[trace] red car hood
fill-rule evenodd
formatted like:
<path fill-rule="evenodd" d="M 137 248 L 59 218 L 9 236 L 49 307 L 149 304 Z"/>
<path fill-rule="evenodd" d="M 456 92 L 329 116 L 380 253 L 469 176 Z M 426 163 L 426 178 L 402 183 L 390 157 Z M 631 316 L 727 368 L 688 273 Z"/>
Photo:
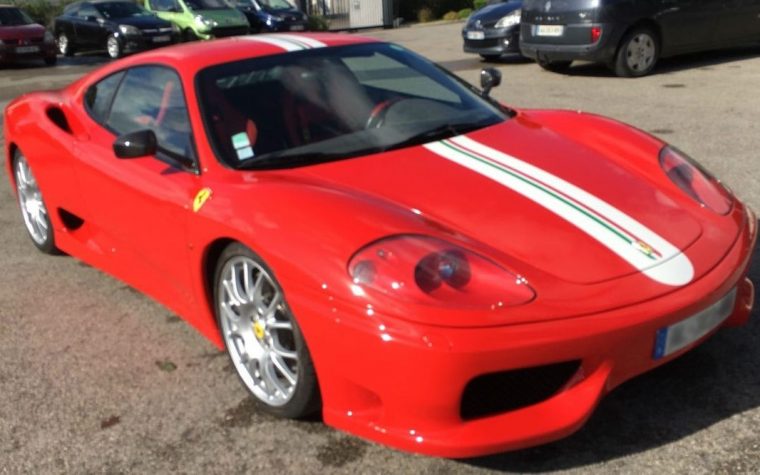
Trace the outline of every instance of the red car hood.
<path fill-rule="evenodd" d="M 539 122 L 543 112 L 531 117 L 528 113 L 499 125 L 443 141 L 367 157 L 330 163 L 303 169 L 305 173 L 338 186 L 369 194 L 422 215 L 449 229 L 452 233 L 476 240 L 526 265 L 569 282 L 586 284 L 604 281 L 641 271 L 652 279 L 669 286 L 684 284 L 694 278 L 694 270 L 689 260 L 682 252 L 700 236 L 702 229 L 698 221 L 659 180 L 666 180 L 658 165 L 658 153 L 662 143 L 631 128 L 598 118 L 573 114 L 577 130 L 565 131 Z M 615 141 L 603 132 L 604 127 L 629 135 Z M 624 147 L 626 143 L 636 143 L 636 147 Z M 598 128 L 589 127 L 596 120 Z"/>
<path fill-rule="evenodd" d="M 0 39 L 4 40 L 17 39 L 26 39 L 39 38 L 43 36 L 45 31 L 44 27 L 38 24 L 29 24 L 31 25 L 15 26 L 0 26 Z"/>

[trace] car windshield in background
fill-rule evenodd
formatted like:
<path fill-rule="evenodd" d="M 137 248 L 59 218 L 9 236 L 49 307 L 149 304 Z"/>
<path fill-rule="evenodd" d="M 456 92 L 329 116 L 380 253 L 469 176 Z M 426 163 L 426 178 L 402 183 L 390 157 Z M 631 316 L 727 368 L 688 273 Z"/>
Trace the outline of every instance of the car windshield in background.
<path fill-rule="evenodd" d="M 230 5 L 224 0 L 186 0 L 186 3 L 190 9 L 195 10 L 229 9 Z"/>
<path fill-rule="evenodd" d="M 257 0 L 260 5 L 264 7 L 267 7 L 274 10 L 280 10 L 291 9 L 295 7 L 285 0 Z"/>
<path fill-rule="evenodd" d="M 0 26 L 21 26 L 35 23 L 29 16 L 19 9 L 13 8 L 0 8 Z"/>
<path fill-rule="evenodd" d="M 107 19 L 113 19 L 144 16 L 150 15 L 152 14 L 141 7 L 133 3 L 125 2 L 114 2 L 112 3 L 100 3 L 94 5 L 97 10 L 101 14 Z"/>
<path fill-rule="evenodd" d="M 299 166 L 379 152 L 428 142 L 467 132 L 503 121 L 508 117 L 500 108 L 485 100 L 458 79 L 421 57 L 399 46 L 382 43 L 371 43 L 331 48 L 318 48 L 305 51 L 261 57 L 211 67 L 199 72 L 196 82 L 207 131 L 221 160 L 234 168 L 273 168 Z"/>

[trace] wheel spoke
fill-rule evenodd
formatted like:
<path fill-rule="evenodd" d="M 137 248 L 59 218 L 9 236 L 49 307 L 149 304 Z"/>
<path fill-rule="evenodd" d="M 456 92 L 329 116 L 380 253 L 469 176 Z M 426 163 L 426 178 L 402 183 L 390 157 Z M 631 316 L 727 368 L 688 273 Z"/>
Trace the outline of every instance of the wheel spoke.
<path fill-rule="evenodd" d="M 269 355 L 275 368 L 290 384 L 291 386 L 295 386 L 296 382 L 296 376 L 285 363 L 283 359 L 279 356 L 275 354 L 276 355 Z"/>
<path fill-rule="evenodd" d="M 261 361 L 261 376 L 266 385 L 269 390 L 269 396 L 275 397 L 278 391 L 283 396 L 288 396 L 288 389 L 283 386 L 276 374 L 274 363 L 271 357 L 265 355 Z"/>
<path fill-rule="evenodd" d="M 286 349 L 281 346 L 277 338 L 272 338 L 272 346 L 271 350 L 277 355 L 287 359 L 298 360 L 297 352 Z"/>

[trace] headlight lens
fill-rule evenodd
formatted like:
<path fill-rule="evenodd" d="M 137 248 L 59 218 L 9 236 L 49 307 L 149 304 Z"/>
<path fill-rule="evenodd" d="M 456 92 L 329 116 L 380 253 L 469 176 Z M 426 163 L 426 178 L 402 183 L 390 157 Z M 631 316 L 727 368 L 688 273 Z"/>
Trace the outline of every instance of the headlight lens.
<path fill-rule="evenodd" d="M 282 21 L 282 18 L 279 17 L 274 15 L 268 15 L 265 21 L 266 24 L 270 25 L 274 23 L 277 23 Z"/>
<path fill-rule="evenodd" d="M 495 28 L 505 28 L 517 25 L 520 23 L 521 9 L 517 9 L 507 15 L 503 17 L 496 23 Z"/>
<path fill-rule="evenodd" d="M 729 191 L 716 179 L 686 154 L 671 146 L 666 146 L 661 150 L 659 159 L 662 169 L 675 184 L 688 195 L 701 204 L 719 214 L 724 215 L 730 211 L 733 199 Z"/>
<path fill-rule="evenodd" d="M 212 27 L 216 25 L 216 22 L 210 19 L 207 19 L 200 15 L 198 15 L 194 17 L 196 23 L 200 26 L 208 28 Z"/>
<path fill-rule="evenodd" d="M 133 26 L 129 25 L 119 25 L 118 29 L 122 34 L 127 35 L 139 35 L 141 31 L 137 28 Z"/>
<path fill-rule="evenodd" d="M 475 253 L 437 238 L 415 235 L 401 235 L 383 239 L 368 245 L 355 254 L 349 263 L 348 270 L 355 285 L 363 286 L 402 300 L 425 304 L 494 309 L 527 303 L 535 297 L 535 293 L 524 278 L 508 271 L 497 264 Z"/>
<path fill-rule="evenodd" d="M 172 23 L 171 26 L 172 32 L 175 33 L 180 33 L 180 28 L 176 25 L 178 24 Z"/>
<path fill-rule="evenodd" d="M 51 43 L 55 43 L 55 39 L 51 32 L 47 31 L 45 31 L 44 38 L 44 42 L 49 44 Z M 1 45 L 1 40 L 0 43 Z"/>

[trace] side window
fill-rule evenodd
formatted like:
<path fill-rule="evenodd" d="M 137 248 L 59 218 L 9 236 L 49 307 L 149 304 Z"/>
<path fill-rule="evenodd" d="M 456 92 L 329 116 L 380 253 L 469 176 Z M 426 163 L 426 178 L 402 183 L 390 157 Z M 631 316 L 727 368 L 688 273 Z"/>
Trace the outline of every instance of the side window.
<path fill-rule="evenodd" d="M 103 79 L 89 88 L 85 94 L 84 101 L 87 109 L 93 119 L 99 123 L 104 124 L 116 90 L 124 74 L 123 72 L 119 72 Z"/>
<path fill-rule="evenodd" d="M 429 77 L 410 68 L 389 57 L 379 53 L 370 56 L 351 57 L 342 59 L 346 65 L 363 85 L 402 94 L 415 96 L 453 103 L 460 103 L 460 98 L 456 94 L 434 81 Z"/>
<path fill-rule="evenodd" d="M 114 99 L 106 125 L 116 133 L 120 135 L 141 130 L 150 129 L 156 134 L 160 151 L 164 152 L 171 156 L 194 157 L 189 117 L 179 76 L 169 68 L 157 66 L 142 66 L 128 70 Z"/>
<path fill-rule="evenodd" d="M 156 11 L 172 11 L 177 10 L 177 5 L 175 0 L 150 0 L 150 4 L 152 9 Z"/>
<path fill-rule="evenodd" d="M 88 4 L 84 4 L 78 9 L 77 16 L 84 19 L 91 17 L 99 18 L 100 16 L 97 11 L 92 5 Z"/>

